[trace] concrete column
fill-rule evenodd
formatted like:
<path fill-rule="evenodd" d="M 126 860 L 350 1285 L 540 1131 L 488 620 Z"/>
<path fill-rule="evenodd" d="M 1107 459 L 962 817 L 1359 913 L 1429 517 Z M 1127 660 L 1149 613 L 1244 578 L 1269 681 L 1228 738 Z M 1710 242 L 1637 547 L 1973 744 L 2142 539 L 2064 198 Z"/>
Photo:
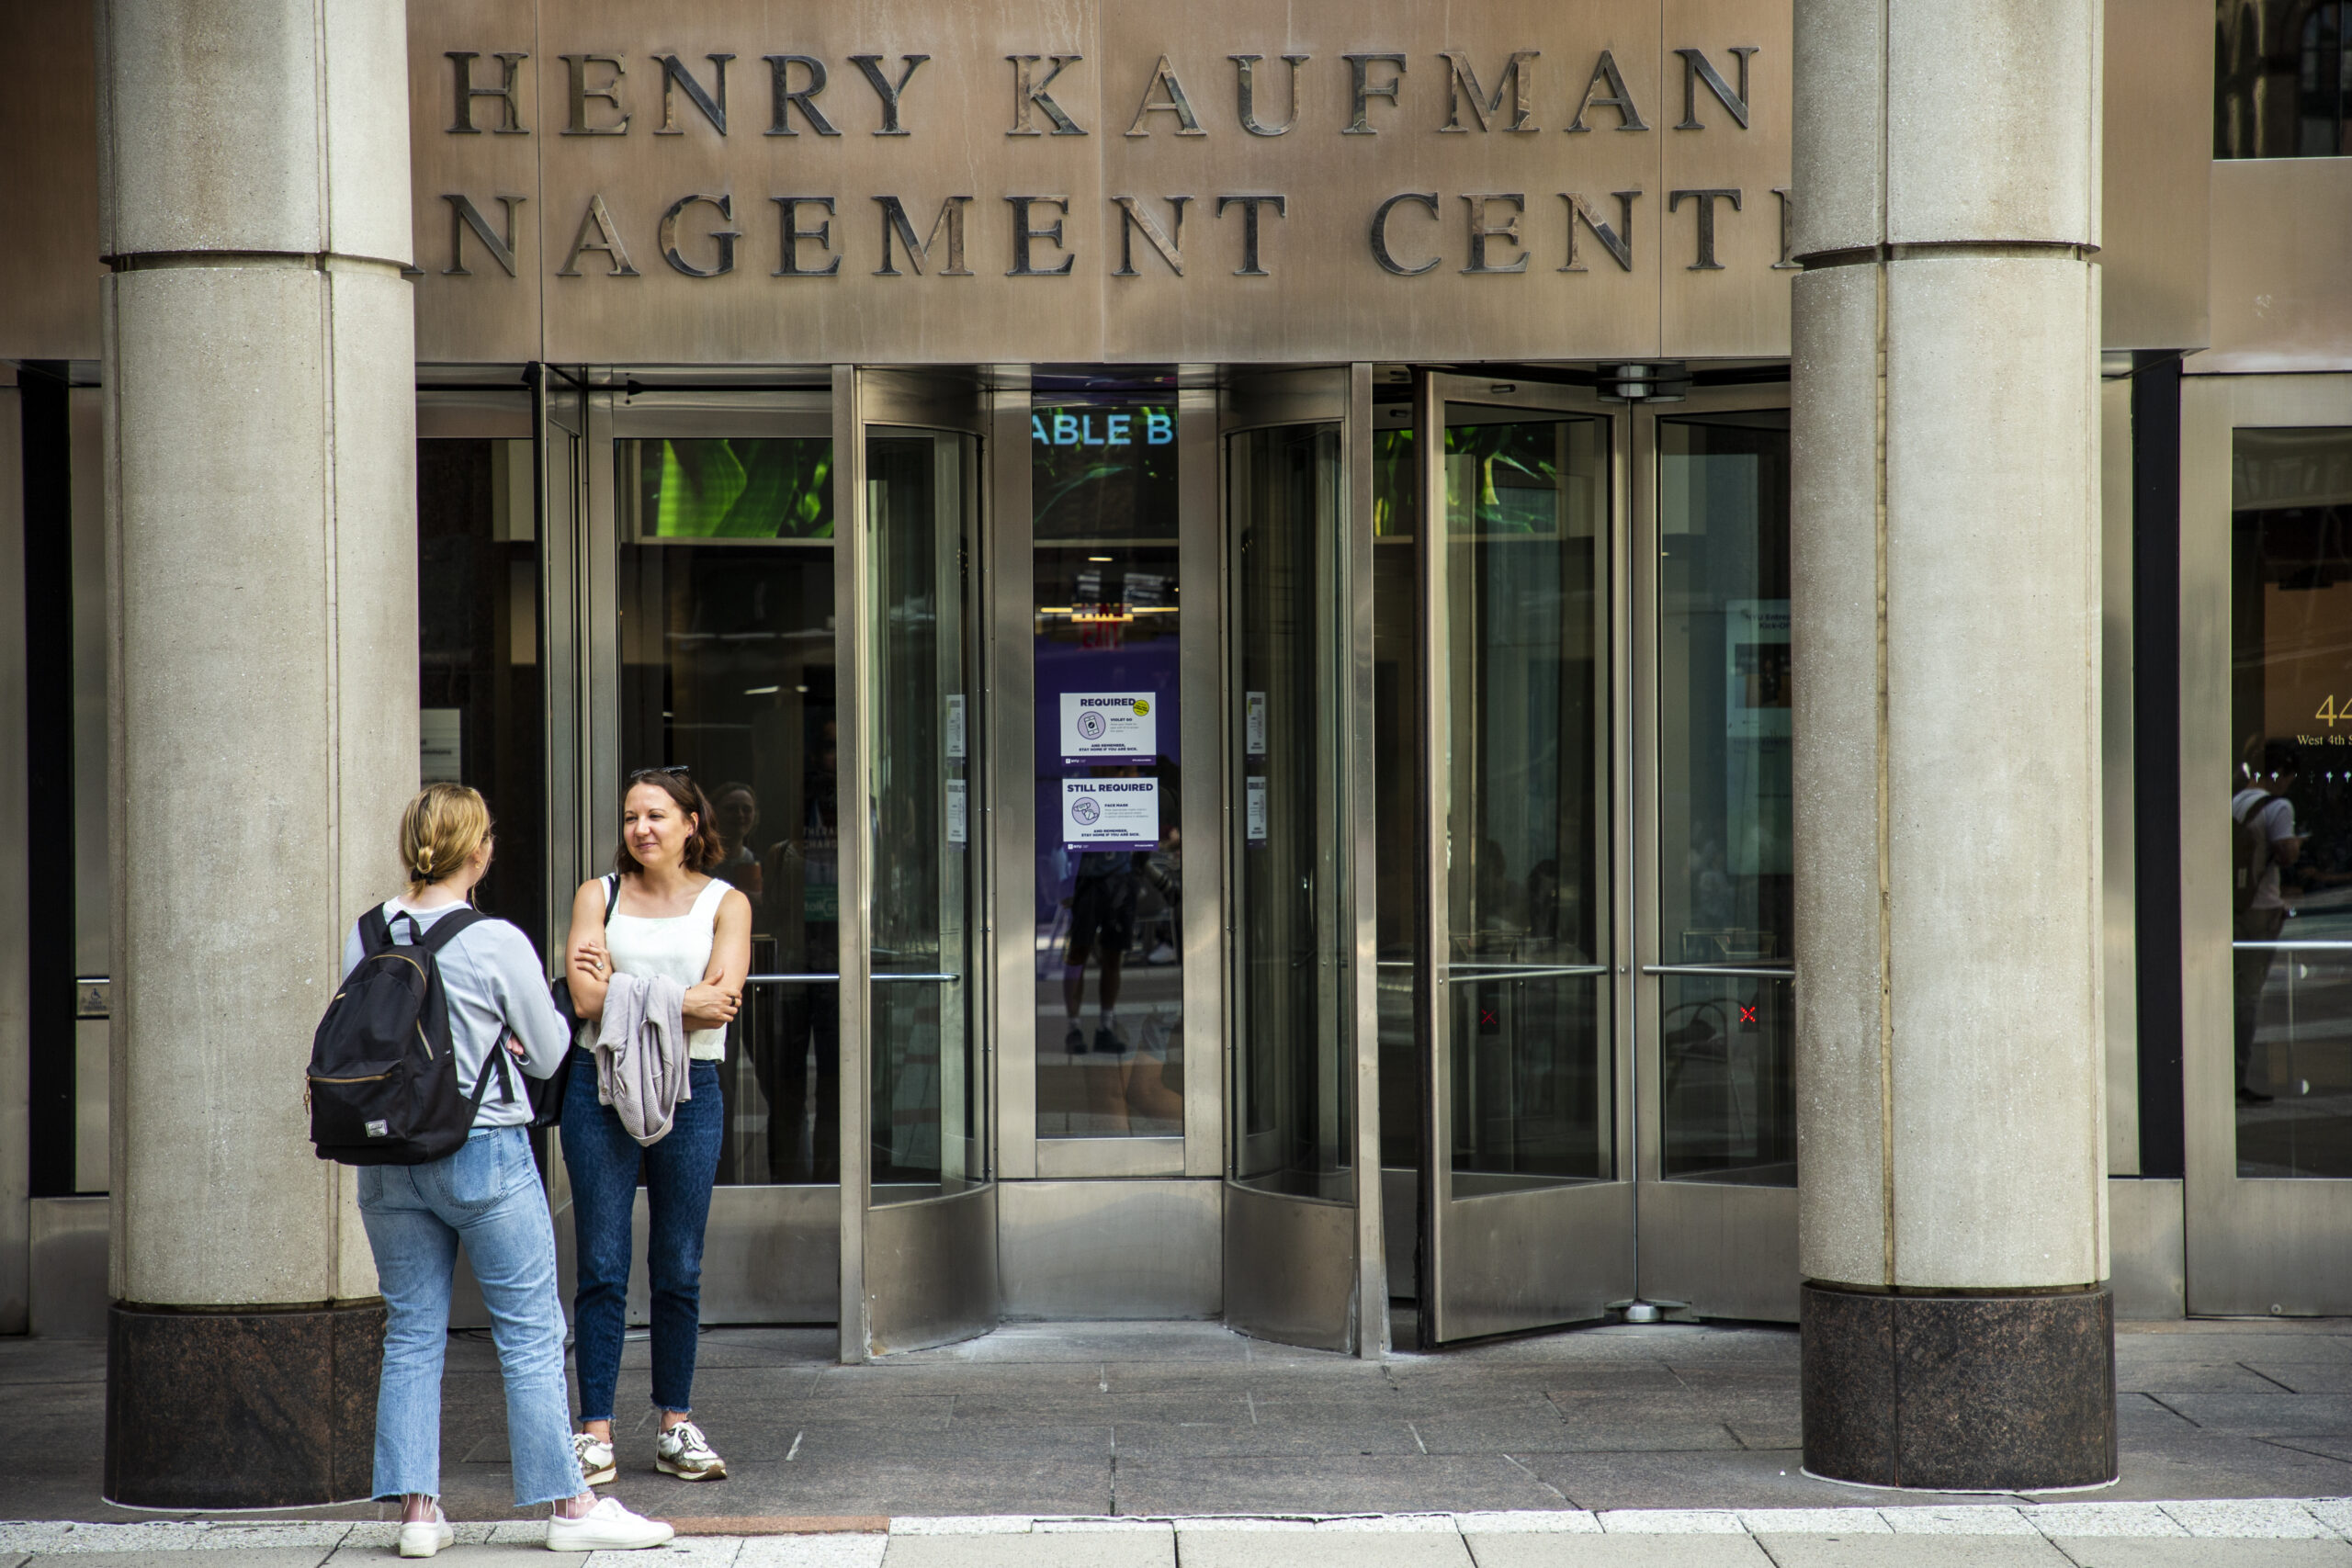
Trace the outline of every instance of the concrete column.
<path fill-rule="evenodd" d="M 1924 1488 L 2039 1488 L 2098 1483 L 2115 1475 L 2111 1302 L 2107 1292 L 2100 987 L 2098 434 L 2098 425 L 2100 0 L 1798 0 L 1795 16 L 1794 469 L 1795 786 L 1804 1429 L 1806 1467 L 1837 1479 Z"/>
<path fill-rule="evenodd" d="M 104 307 L 114 852 L 113 1238 L 106 1491 L 120 1502 L 189 1509 L 293 1505 L 366 1497 L 382 1314 L 349 1171 L 316 1159 L 307 1141 L 302 1077 L 311 1034 L 334 986 L 345 922 L 397 886 L 396 816 L 418 779 L 413 332 L 404 6 L 386 0 L 113 0 L 97 23 L 103 241 L 111 268 Z"/>

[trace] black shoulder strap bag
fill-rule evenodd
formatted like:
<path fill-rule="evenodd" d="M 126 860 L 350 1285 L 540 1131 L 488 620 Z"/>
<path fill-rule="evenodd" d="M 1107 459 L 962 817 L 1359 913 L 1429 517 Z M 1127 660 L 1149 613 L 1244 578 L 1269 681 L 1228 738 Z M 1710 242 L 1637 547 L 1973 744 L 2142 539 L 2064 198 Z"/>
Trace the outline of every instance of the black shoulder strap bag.
<path fill-rule="evenodd" d="M 566 975 L 552 981 L 551 991 L 557 1010 L 564 1020 L 573 1040 L 573 1050 L 567 1050 L 556 1071 L 545 1079 L 524 1078 L 533 1112 L 533 1128 L 554 1127 L 560 1123 L 577 1047 L 577 1034 L 581 1022 L 570 997 L 567 954 Z M 604 879 L 607 891 L 605 915 L 607 927 L 616 908 L 619 883 L 618 874 L 609 874 Z M 507 1093 L 512 1098 L 511 1083 Z"/>

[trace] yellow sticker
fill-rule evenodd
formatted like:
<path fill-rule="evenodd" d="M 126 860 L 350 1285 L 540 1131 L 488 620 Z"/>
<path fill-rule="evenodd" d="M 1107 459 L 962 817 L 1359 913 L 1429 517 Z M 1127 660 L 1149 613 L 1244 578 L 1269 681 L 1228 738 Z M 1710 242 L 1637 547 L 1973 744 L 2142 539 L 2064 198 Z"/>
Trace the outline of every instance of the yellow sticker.
<path fill-rule="evenodd" d="M 1150 705 L 1148 699 L 1138 698 L 1133 703 L 1133 712 L 1138 716 L 1143 716 L 1148 715 L 1150 711 Z"/>

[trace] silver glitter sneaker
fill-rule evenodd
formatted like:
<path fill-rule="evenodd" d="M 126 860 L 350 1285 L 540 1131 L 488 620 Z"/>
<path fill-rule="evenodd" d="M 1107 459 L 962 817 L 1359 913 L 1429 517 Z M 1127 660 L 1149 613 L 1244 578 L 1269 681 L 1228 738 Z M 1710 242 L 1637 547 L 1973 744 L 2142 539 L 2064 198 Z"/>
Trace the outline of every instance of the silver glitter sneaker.
<path fill-rule="evenodd" d="M 658 1471 L 690 1482 L 723 1479 L 727 1474 L 725 1463 L 712 1450 L 696 1424 L 687 1419 L 659 1434 L 656 1448 L 656 1466 Z"/>

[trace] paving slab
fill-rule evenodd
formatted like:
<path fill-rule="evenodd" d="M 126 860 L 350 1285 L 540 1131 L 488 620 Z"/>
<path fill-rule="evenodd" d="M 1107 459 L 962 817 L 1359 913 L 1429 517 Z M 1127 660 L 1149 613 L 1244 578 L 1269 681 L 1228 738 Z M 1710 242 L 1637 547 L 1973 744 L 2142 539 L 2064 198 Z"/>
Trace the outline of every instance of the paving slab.
<path fill-rule="evenodd" d="M 2077 1539 L 2110 1536 L 2142 1538 L 2188 1538 L 2188 1531 L 2154 1503 L 2091 1502 L 2038 1504 L 2024 1517 L 2046 1537 Z"/>
<path fill-rule="evenodd" d="M 2352 1547 L 2335 1540 L 2244 1540 L 2229 1541 L 2225 1549 L 2207 1539 L 2097 1536 L 2052 1538 L 2078 1568 L 2352 1568 Z"/>
<path fill-rule="evenodd" d="M 2242 1364 L 2244 1369 L 2297 1393 L 2352 1393 L 2352 1359 L 2293 1359 L 2266 1358 L 2251 1358 Z"/>
<path fill-rule="evenodd" d="M 2253 1500 L 2242 1502 L 2212 1501 L 2183 1501 L 2164 1503 L 2164 1511 L 2195 1537 L 2260 1538 L 2334 1537 L 2335 1531 L 2297 1501 Z"/>
<path fill-rule="evenodd" d="M 454 1568 L 581 1568 L 591 1553 L 550 1553 L 544 1545 L 544 1524 L 537 1540 L 532 1542 L 459 1544 L 446 1550 L 433 1560 Z M 394 1543 L 347 1545 L 338 1549 L 327 1561 L 330 1568 L 381 1568 L 401 1562 Z M 258 1561 L 248 1564 L 242 1553 L 236 1568 L 266 1568 Z M 179 1568 L 189 1568 L 183 1557 Z"/>
<path fill-rule="evenodd" d="M 1751 1534 L 1777 1533 L 1846 1534 L 1892 1534 L 1892 1529 L 1875 1509 L 1854 1507 L 1850 1508 L 1788 1508 L 1741 1510 L 1736 1517 Z"/>
<path fill-rule="evenodd" d="M 882 1568 L 1176 1568 L 1175 1534 L 1170 1528 L 1152 1529 L 1102 1532 L 1028 1532 L 1021 1534 L 955 1535 L 900 1535 L 890 1537 Z"/>
<path fill-rule="evenodd" d="M 741 1538 L 726 1536 L 679 1536 L 659 1553 L 659 1568 L 734 1568 L 745 1543 Z M 602 1551 L 590 1554 L 582 1568 L 656 1568 L 645 1552 L 623 1551 Z"/>
<path fill-rule="evenodd" d="M 1251 1529 L 1197 1529 L 1180 1520 L 1174 1541 L 1184 1568 L 1473 1568 L 1473 1560 L 1462 1536 L 1451 1529 L 1379 1532 Z M 1514 1537 L 1519 1540 L 1569 1538 Z"/>
<path fill-rule="evenodd" d="M 1110 1429 L 1121 1461 L 1216 1457 L 1401 1456 L 1433 1451 L 1417 1442 L 1409 1422 L 1342 1421 L 1264 1423 L 1121 1421 Z"/>
<path fill-rule="evenodd" d="M 880 1533 L 770 1537 L 744 1540 L 733 1568 L 881 1568 L 889 1538 Z M 659 1568 L 659 1564 L 639 1563 L 633 1565 L 616 1563 L 612 1568 Z M 605 1568 L 601 1562 L 591 1568 Z"/>
<path fill-rule="evenodd" d="M 1323 1514 L 1434 1509 L 1541 1509 L 1564 1504 L 1563 1497 L 1508 1455 L 1335 1456 L 1290 1460 L 1226 1458 L 1120 1461 L 1116 1477 L 1119 1513 L 1177 1516 L 1200 1512 Z"/>
<path fill-rule="evenodd" d="M 1770 1558 L 1746 1533 L 1704 1535 L 1480 1535 L 1467 1540 L 1477 1568 L 1775 1568 Z"/>
<path fill-rule="evenodd" d="M 1928 1506 L 1887 1509 L 1881 1515 L 1894 1533 L 1910 1535 L 1941 1535 L 1945 1534 L 2038 1536 L 2041 1534 L 2018 1507 L 1979 1505 Z"/>
<path fill-rule="evenodd" d="M 190 1552 L 182 1547 L 159 1550 L 122 1551 L 80 1551 L 31 1554 L 27 1568 L 190 1568 Z M 317 1568 L 330 1557 L 330 1548 L 245 1547 L 230 1549 L 234 1557 L 220 1560 L 224 1565 L 232 1561 L 235 1568 Z M 572 1568 L 576 1568 L 579 1559 L 573 1558 Z"/>
<path fill-rule="evenodd" d="M 2022 1535 L 1938 1535 L 1895 1538 L 1866 1535 L 1842 1536 L 1806 1534 L 1760 1536 L 1758 1540 L 1778 1568 L 2075 1568 L 2061 1551 L 2034 1531 Z"/>

